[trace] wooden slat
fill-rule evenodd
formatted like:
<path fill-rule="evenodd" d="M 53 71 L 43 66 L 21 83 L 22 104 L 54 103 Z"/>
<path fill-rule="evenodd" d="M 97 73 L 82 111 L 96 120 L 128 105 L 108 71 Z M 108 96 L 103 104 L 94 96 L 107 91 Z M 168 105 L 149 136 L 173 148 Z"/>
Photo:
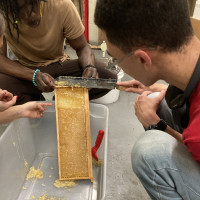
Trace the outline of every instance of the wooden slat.
<path fill-rule="evenodd" d="M 91 145 L 90 123 L 89 110 L 89 106 L 88 89 L 84 88 L 77 88 L 59 87 L 55 89 L 56 120 L 57 126 L 58 155 L 59 169 L 59 180 L 68 180 L 91 179 L 93 182 L 92 164 Z"/>

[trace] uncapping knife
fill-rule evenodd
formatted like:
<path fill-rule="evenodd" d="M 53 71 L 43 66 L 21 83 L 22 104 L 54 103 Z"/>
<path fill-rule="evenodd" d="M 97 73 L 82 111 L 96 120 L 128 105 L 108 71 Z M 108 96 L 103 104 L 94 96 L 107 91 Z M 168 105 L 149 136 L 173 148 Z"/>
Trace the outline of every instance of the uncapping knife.
<path fill-rule="evenodd" d="M 99 78 L 99 79 L 94 78 L 78 77 L 62 76 L 58 76 L 60 77 L 56 78 L 54 82 L 56 86 L 60 86 L 71 87 L 76 87 L 93 88 L 111 89 L 116 89 L 124 91 L 124 90 L 128 88 L 129 87 L 119 86 L 115 83 L 117 83 L 116 79 L 103 79 Z"/>

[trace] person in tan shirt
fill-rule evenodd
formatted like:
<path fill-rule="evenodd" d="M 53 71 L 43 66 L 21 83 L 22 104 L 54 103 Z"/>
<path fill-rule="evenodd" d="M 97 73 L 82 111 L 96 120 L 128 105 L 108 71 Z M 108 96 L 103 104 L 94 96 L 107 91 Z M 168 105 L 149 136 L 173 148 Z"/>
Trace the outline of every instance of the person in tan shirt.
<path fill-rule="evenodd" d="M 17 97 L 18 96 L 13 96 L 13 94 L 5 90 L 0 89 L 0 124 L 9 122 L 19 118 L 25 118 L 23 117 L 30 118 L 41 118 L 43 115 L 45 111 L 47 106 L 51 106 L 52 105 L 51 103 L 43 102 L 28 102 L 24 104 L 15 106 L 12 106 L 16 103 Z M 2 46 L 3 42 L 3 35 L 5 28 L 5 23 L 2 15 L 0 13 L 0 47 Z"/>
<path fill-rule="evenodd" d="M 18 96 L 17 104 L 21 104 L 28 101 L 35 100 L 39 100 L 40 94 L 43 92 L 51 92 L 54 88 L 54 78 L 61 76 L 79 76 L 101 78 L 116 78 L 117 75 L 105 69 L 103 64 L 95 60 L 95 57 L 84 36 L 84 27 L 77 11 L 71 0 L 4 0 L 0 2 L 0 8 L 7 23 L 6 28 L 4 42 L 0 55 L 0 88 L 7 90 Z M 76 50 L 78 59 L 72 60 L 64 53 L 64 42 L 66 38 L 72 48 Z M 90 89 L 90 99 L 98 98 L 106 94 L 109 90 Z M 7 43 L 17 58 L 17 61 L 12 61 L 6 57 L 6 49 Z"/>

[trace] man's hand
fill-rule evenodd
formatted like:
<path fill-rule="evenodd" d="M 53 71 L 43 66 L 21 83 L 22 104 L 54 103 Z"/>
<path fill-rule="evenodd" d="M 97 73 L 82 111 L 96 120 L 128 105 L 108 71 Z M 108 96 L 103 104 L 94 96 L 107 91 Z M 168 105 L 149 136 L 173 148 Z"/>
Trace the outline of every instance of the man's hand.
<path fill-rule="evenodd" d="M 124 90 L 127 92 L 131 92 L 139 94 L 141 94 L 145 91 L 148 91 L 149 89 L 149 88 L 145 86 L 145 85 L 140 82 L 136 80 L 132 80 L 128 81 L 117 83 L 117 85 L 121 86 L 130 87 Z"/>
<path fill-rule="evenodd" d="M 167 90 L 168 86 L 168 85 L 160 83 L 155 83 L 152 85 L 148 87 L 143 84 L 140 82 L 136 80 L 132 80 L 128 81 L 117 83 L 120 87 L 121 86 L 130 87 L 124 90 L 127 92 L 131 92 L 139 94 L 141 94 L 145 91 L 160 92 L 163 90 Z"/>
<path fill-rule="evenodd" d="M 52 92 L 54 89 L 55 88 L 54 79 L 52 76 L 46 73 L 39 72 L 36 74 L 35 81 L 39 90 L 43 92 Z"/>
<path fill-rule="evenodd" d="M 4 111 L 16 103 L 17 97 L 18 96 L 13 96 L 13 94 L 5 90 L 0 89 L 0 112 Z"/>
<path fill-rule="evenodd" d="M 19 109 L 19 112 L 20 116 L 18 117 L 33 118 L 41 118 L 46 110 L 47 108 L 45 107 L 49 106 L 53 106 L 52 105 L 51 103 L 41 103 L 33 102 L 30 102 L 26 103 L 22 105 L 20 105 L 18 109 Z"/>
<path fill-rule="evenodd" d="M 8 101 L 12 100 L 13 96 L 14 95 L 6 90 L 4 90 L 0 89 L 0 101 L 8 102 Z"/>
<path fill-rule="evenodd" d="M 72 48 L 76 51 L 78 58 L 80 66 L 83 68 L 83 72 L 82 76 L 90 78 L 90 77 L 94 78 L 98 78 L 98 73 L 95 67 L 85 67 L 89 65 L 95 66 L 95 59 L 94 54 L 92 50 L 88 44 L 85 38 L 84 34 L 81 35 L 81 36 L 73 40 L 68 40 L 69 43 Z"/>
<path fill-rule="evenodd" d="M 158 123 L 160 119 L 158 115 L 156 113 L 160 104 L 164 97 L 166 92 L 165 90 L 164 90 L 160 92 L 160 93 L 157 97 L 152 99 L 147 97 L 149 96 L 148 95 L 152 93 L 151 91 L 145 91 L 142 95 L 138 96 L 136 102 L 134 103 L 135 113 L 138 119 L 146 129 L 147 127 L 148 129 L 149 125 L 150 125 Z"/>
<path fill-rule="evenodd" d="M 97 69 L 94 67 L 87 67 L 83 72 L 82 76 L 85 77 L 92 78 L 90 77 L 94 78 L 98 78 L 99 77 L 98 74 Z"/>

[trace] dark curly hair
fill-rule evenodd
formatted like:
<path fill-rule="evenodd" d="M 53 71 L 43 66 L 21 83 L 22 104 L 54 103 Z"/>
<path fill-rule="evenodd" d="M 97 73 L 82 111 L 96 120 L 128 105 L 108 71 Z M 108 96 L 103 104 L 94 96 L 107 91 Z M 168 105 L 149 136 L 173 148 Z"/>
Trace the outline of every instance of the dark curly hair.
<path fill-rule="evenodd" d="M 7 24 L 9 31 L 12 37 L 13 35 L 11 29 L 11 24 L 13 27 L 17 32 L 17 37 L 19 40 L 19 30 L 17 22 L 21 20 L 19 14 L 19 7 L 17 1 L 18 0 L 0 0 L 0 9 L 4 17 L 7 22 Z M 47 1 L 45 0 L 29 0 L 29 1 L 33 8 L 34 3 L 36 2 L 43 1 Z M 23 1 L 26 3 L 28 2 L 27 0 L 26 0 Z"/>
<path fill-rule="evenodd" d="M 106 34 L 109 41 L 120 48 L 123 52 L 129 52 L 134 47 L 160 47 L 161 50 L 167 52 L 176 51 L 180 50 L 183 45 L 188 43 L 193 35 L 193 31 L 190 20 L 187 0 L 97 0 L 97 3 L 95 11 L 95 22 L 99 28 L 103 30 Z"/>

